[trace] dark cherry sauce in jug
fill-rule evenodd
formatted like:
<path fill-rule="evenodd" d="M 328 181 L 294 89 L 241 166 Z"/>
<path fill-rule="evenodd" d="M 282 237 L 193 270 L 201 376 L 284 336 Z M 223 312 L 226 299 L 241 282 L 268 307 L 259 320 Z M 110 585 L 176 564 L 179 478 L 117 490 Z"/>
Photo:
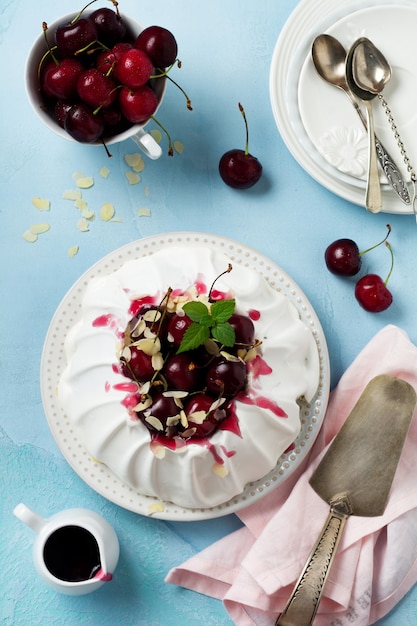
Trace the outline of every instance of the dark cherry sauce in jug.
<path fill-rule="evenodd" d="M 43 556 L 46 566 L 53 576 L 61 580 L 69 582 L 78 582 L 87 580 L 93 578 L 101 566 L 99 550 L 97 542 L 94 536 L 87 529 L 74 525 L 70 525 L 59 528 L 49 536 L 45 543 Z"/>

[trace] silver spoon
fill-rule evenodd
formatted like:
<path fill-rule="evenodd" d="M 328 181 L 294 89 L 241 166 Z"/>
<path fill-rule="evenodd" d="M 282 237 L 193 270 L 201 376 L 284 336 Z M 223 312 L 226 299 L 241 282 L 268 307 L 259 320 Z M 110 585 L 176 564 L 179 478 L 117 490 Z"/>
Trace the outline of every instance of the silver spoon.
<path fill-rule="evenodd" d="M 367 128 L 367 122 L 358 103 L 348 85 L 346 78 L 346 63 L 347 53 L 344 47 L 333 35 L 321 34 L 315 38 L 312 47 L 312 59 L 315 67 L 321 78 L 329 84 L 339 88 L 346 93 L 356 110 L 366 130 Z M 406 204 L 411 204 L 411 200 L 409 192 L 400 170 L 390 155 L 376 136 L 375 138 L 377 154 L 380 165 L 392 187 L 402 201 Z"/>
<path fill-rule="evenodd" d="M 348 85 L 354 94 L 363 101 L 366 107 L 369 143 L 369 164 L 368 181 L 366 193 L 366 207 L 371 213 L 379 212 L 382 207 L 382 198 L 377 163 L 377 157 L 372 106 L 372 100 L 381 92 L 391 76 L 391 69 L 385 58 L 373 45 L 367 38 L 360 38 L 351 47 L 346 60 L 346 76 Z M 356 81 L 357 77 L 360 81 L 360 86 Z"/>

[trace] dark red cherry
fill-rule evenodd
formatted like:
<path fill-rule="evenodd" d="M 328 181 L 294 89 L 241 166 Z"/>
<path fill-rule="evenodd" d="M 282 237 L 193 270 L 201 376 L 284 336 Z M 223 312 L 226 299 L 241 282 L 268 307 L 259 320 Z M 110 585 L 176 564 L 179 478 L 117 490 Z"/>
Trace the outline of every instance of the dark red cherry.
<path fill-rule="evenodd" d="M 190 391 L 194 391 L 201 388 L 202 378 L 202 374 L 201 370 L 192 359 L 188 353 L 183 353 L 179 354 L 175 354 L 168 357 L 163 370 L 163 374 L 168 384 L 169 388 L 177 390 Z"/>
<path fill-rule="evenodd" d="M 355 275 L 361 270 L 362 260 L 358 246 L 352 239 L 343 238 L 335 241 L 326 248 L 325 255 L 325 263 L 330 272 L 337 275 L 346 276 L 351 276 Z"/>
<path fill-rule="evenodd" d="M 73 56 L 80 51 L 85 49 L 97 39 L 97 30 L 95 24 L 88 18 L 80 17 L 71 23 L 59 25 L 55 33 L 55 40 L 59 53 L 66 57 Z"/>
<path fill-rule="evenodd" d="M 74 104 L 61 100 L 57 100 L 54 107 L 54 115 L 55 119 L 61 128 L 64 128 L 65 124 L 65 119 L 67 114 L 73 105 Z"/>
<path fill-rule="evenodd" d="M 120 110 L 126 119 L 133 123 L 143 123 L 147 121 L 156 110 L 158 105 L 158 100 L 154 91 L 146 85 L 145 85 L 137 89 L 131 89 L 124 87 L 120 90 L 119 99 Z"/>
<path fill-rule="evenodd" d="M 238 344 L 242 344 L 248 346 L 253 345 L 255 337 L 255 330 L 254 325 L 252 321 L 248 316 L 235 313 L 234 312 L 228 321 L 234 329 L 235 333 L 235 342 Z"/>
<path fill-rule="evenodd" d="M 70 101 L 77 95 L 77 86 L 78 78 L 84 70 L 82 63 L 76 59 L 71 58 L 67 58 L 58 63 L 52 62 L 46 67 L 42 75 L 42 90 L 45 96 Z"/>
<path fill-rule="evenodd" d="M 164 396 L 161 392 L 154 397 L 152 405 L 141 414 L 140 417 L 149 430 L 153 432 L 169 436 L 173 436 L 177 433 L 177 429 L 167 429 L 167 421 L 169 417 L 173 417 L 179 415 L 180 409 L 176 403 L 174 398 Z M 160 424 L 156 425 L 145 419 L 150 415 L 151 415 L 159 420 Z"/>
<path fill-rule="evenodd" d="M 233 397 L 245 387 L 247 378 L 246 365 L 241 359 L 233 360 L 228 360 L 223 357 L 216 357 L 208 370 L 206 378 L 207 389 L 217 396 Z"/>
<path fill-rule="evenodd" d="M 220 422 L 225 418 L 226 414 L 223 409 L 212 409 L 214 401 L 211 396 L 203 394 L 196 394 L 189 399 L 184 408 L 186 415 L 189 420 L 188 427 L 195 430 L 191 438 L 202 438 L 207 437 L 215 432 Z M 192 422 L 192 415 L 200 412 L 206 414 L 204 421 L 200 422 L 200 418 L 197 422 Z"/>
<path fill-rule="evenodd" d="M 135 48 L 131 48 L 124 53 L 117 61 L 114 68 L 114 77 L 123 85 L 132 89 L 138 88 L 146 84 L 152 74 L 153 69 L 153 65 L 147 54 L 140 50 Z"/>
<path fill-rule="evenodd" d="M 362 277 L 355 286 L 355 296 L 360 305 L 368 312 L 377 313 L 386 310 L 392 303 L 393 297 L 382 278 L 375 274 L 369 274 Z"/>
<path fill-rule="evenodd" d="M 149 57 L 155 67 L 162 68 L 172 65 L 176 61 L 178 49 L 176 40 L 172 33 L 165 28 L 158 26 L 151 26 L 144 29 L 137 38 L 135 43 L 135 47 L 145 52 Z"/>
<path fill-rule="evenodd" d="M 65 117 L 64 127 L 68 134 L 78 141 L 84 143 L 91 143 L 100 138 L 104 130 L 104 123 L 100 114 L 94 114 L 92 110 L 84 103 L 79 103 L 72 106 Z"/>
<path fill-rule="evenodd" d="M 94 108 L 101 107 L 108 107 L 117 99 L 117 90 L 116 83 L 96 69 L 93 67 L 82 73 L 78 79 L 77 86 L 78 94 L 82 100 Z"/>
<path fill-rule="evenodd" d="M 192 322 L 192 321 L 186 314 L 182 315 L 174 314 L 169 321 L 167 330 L 168 332 L 168 341 L 173 347 L 178 348 L 180 345 L 186 330 L 188 329 Z"/>
<path fill-rule="evenodd" d="M 103 7 L 95 10 L 88 18 L 95 24 L 97 31 L 97 37 L 99 41 L 109 47 L 121 41 L 126 36 L 126 24 L 120 15 L 111 9 L 106 7 Z"/>
<path fill-rule="evenodd" d="M 152 366 L 152 357 L 141 350 L 136 346 L 129 346 L 130 354 L 130 359 L 122 365 L 123 374 L 129 378 L 132 378 L 140 383 L 143 383 L 151 379 L 155 372 L 154 368 Z"/>

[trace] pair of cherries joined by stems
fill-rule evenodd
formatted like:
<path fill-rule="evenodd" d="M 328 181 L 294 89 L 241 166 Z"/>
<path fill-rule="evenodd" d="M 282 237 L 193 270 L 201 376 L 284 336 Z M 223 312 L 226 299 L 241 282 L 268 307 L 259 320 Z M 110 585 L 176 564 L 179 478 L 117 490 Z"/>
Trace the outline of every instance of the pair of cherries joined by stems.
<path fill-rule="evenodd" d="M 391 266 L 388 275 L 384 281 L 379 275 L 371 273 L 365 275 L 355 284 L 355 296 L 360 305 L 367 311 L 375 313 L 385 311 L 392 303 L 393 297 L 387 286 L 388 281 L 391 275 L 393 269 L 394 259 L 392 249 L 387 240 L 392 228 L 387 224 L 388 231 L 383 240 L 371 247 L 361 252 L 360 252 L 357 244 L 353 240 L 345 238 L 336 240 L 328 246 L 325 252 L 325 263 L 330 272 L 336 275 L 348 277 L 358 274 L 362 265 L 362 256 L 384 243 L 389 250 L 391 255 Z"/>

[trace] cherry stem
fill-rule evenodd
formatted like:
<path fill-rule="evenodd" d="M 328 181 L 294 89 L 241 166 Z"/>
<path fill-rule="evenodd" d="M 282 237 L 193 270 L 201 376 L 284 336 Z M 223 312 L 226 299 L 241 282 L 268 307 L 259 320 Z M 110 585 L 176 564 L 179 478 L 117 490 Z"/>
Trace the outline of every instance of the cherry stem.
<path fill-rule="evenodd" d="M 249 138 L 248 125 L 245 112 L 243 106 L 239 103 L 238 102 L 238 106 L 243 118 L 245 123 L 246 135 L 245 153 L 246 157 L 249 153 L 249 148 L 248 150 L 249 142 Z"/>
<path fill-rule="evenodd" d="M 388 241 L 385 241 L 385 244 L 388 249 L 389 249 L 391 256 L 391 267 L 387 276 L 384 282 L 385 286 L 386 286 L 389 280 L 393 270 L 394 264 L 394 256 L 392 248 Z"/>
<path fill-rule="evenodd" d="M 43 22 L 42 25 L 43 33 L 47 48 L 47 51 L 42 57 L 38 67 L 38 75 L 40 78 L 40 71 L 42 66 L 45 59 L 50 54 L 52 58 L 55 64 L 55 65 L 59 65 L 59 63 L 57 59 L 53 53 L 53 50 L 57 49 L 57 45 L 52 48 L 51 48 L 48 40 L 47 35 L 48 26 L 46 22 Z"/>
<path fill-rule="evenodd" d="M 192 105 L 191 100 L 188 95 L 180 85 L 167 74 L 166 73 L 166 78 L 170 80 L 183 94 L 186 100 L 186 105 L 188 110 L 192 111 Z"/>
<path fill-rule="evenodd" d="M 174 153 L 172 145 L 172 140 L 168 132 L 164 126 L 160 123 L 156 117 L 152 115 L 151 118 L 163 131 L 166 135 L 168 139 L 168 155 L 173 157 Z"/>
<path fill-rule="evenodd" d="M 209 291 L 208 296 L 209 302 L 212 302 L 211 298 L 211 294 L 213 290 L 215 284 L 219 279 L 222 276 L 226 274 L 231 272 L 232 270 L 233 269 L 231 264 L 229 262 L 228 267 L 228 268 L 216 277 L 211 286 Z"/>
<path fill-rule="evenodd" d="M 374 249 L 378 247 L 384 243 L 387 239 L 388 238 L 391 231 L 391 227 L 390 224 L 387 224 L 386 226 L 388 230 L 387 234 L 386 235 L 383 240 L 371 247 L 359 253 L 359 256 L 361 256 Z"/>
<path fill-rule="evenodd" d="M 85 10 L 86 9 L 92 4 L 97 1 L 95 0 L 91 0 L 90 2 L 83 7 L 75 17 L 71 20 L 70 24 L 72 24 L 77 21 Z"/>

